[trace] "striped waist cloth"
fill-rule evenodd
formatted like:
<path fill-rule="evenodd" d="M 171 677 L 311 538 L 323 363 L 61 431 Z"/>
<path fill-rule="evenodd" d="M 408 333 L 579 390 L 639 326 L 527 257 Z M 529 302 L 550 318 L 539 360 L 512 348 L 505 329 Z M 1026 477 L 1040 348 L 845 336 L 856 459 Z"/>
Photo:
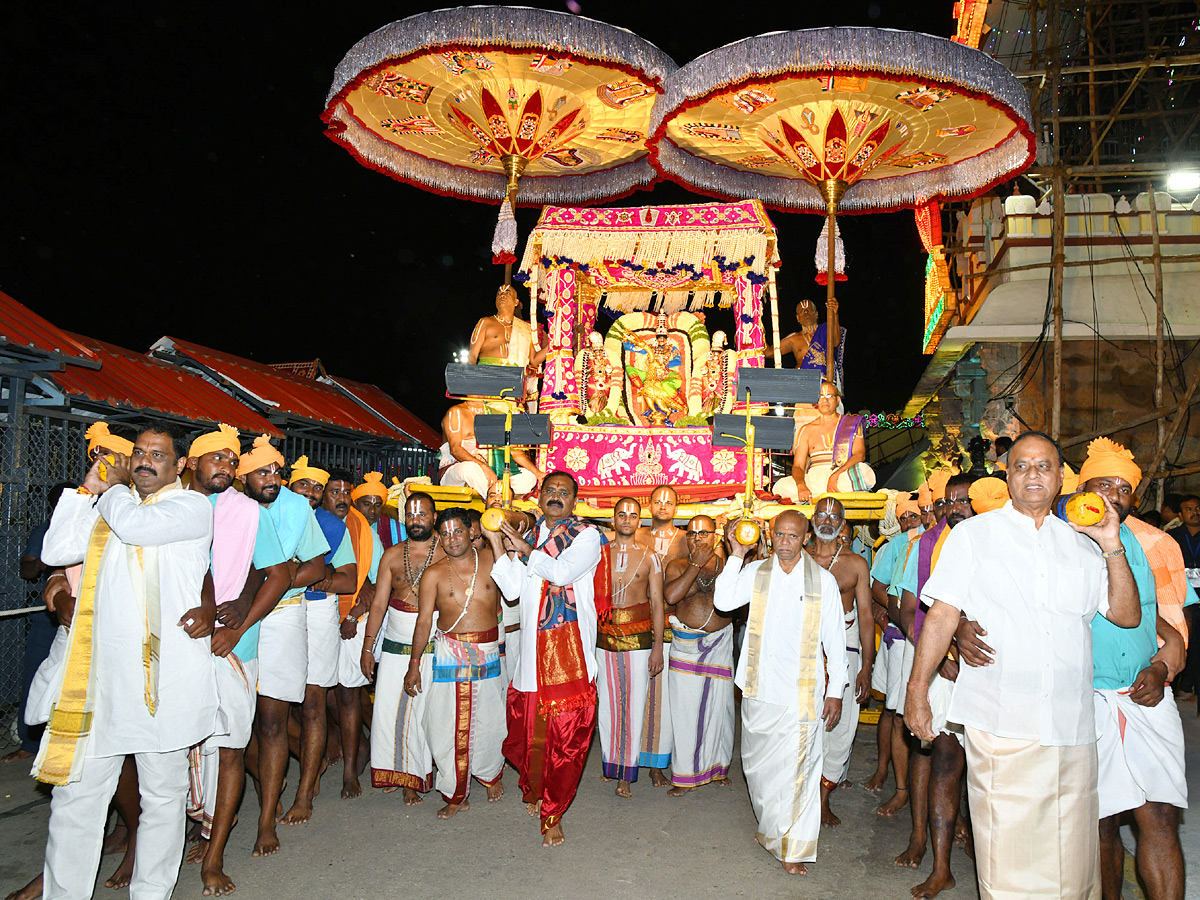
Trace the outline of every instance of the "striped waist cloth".
<path fill-rule="evenodd" d="M 384 638 L 382 645 L 382 651 L 386 653 L 403 654 L 412 655 L 412 645 L 408 643 L 403 643 Z M 434 643 L 431 641 L 426 644 L 422 654 L 431 653 L 434 651 Z"/>

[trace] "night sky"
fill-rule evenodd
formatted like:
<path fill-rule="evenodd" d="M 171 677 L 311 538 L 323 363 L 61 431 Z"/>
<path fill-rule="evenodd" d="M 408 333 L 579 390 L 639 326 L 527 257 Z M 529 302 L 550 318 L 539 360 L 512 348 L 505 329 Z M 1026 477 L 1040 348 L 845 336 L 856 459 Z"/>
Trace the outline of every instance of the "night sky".
<path fill-rule="evenodd" d="M 467 340 L 475 319 L 489 313 L 502 270 L 489 264 L 496 206 L 440 197 L 365 169 L 325 136 L 319 118 L 335 65 L 362 35 L 433 5 L 407 2 L 338 4 L 116 4 L 8 3 L 0 14 L 0 89 L 7 121 L 0 149 L 0 288 L 60 326 L 141 351 L 165 333 L 269 363 L 321 358 L 330 372 L 377 384 L 432 424 L 446 408 L 442 367 Z M 840 218 L 851 280 L 838 286 L 842 323 L 848 327 L 846 380 L 849 408 L 891 412 L 904 404 L 925 363 L 921 352 L 924 256 L 910 212 Z M 582 0 L 582 14 L 630 29 L 661 47 L 680 65 L 723 43 L 767 31 L 836 25 L 870 25 L 951 35 L 951 0 L 925 3 L 845 0 L 836 4 L 686 4 Z M 778 277 L 784 332 L 792 330 L 795 301 L 825 296 L 813 279 L 818 216 L 773 211 L 784 265 Z M 668 183 L 613 205 L 705 202 L 705 198 Z M 538 211 L 519 208 L 520 254 Z"/>

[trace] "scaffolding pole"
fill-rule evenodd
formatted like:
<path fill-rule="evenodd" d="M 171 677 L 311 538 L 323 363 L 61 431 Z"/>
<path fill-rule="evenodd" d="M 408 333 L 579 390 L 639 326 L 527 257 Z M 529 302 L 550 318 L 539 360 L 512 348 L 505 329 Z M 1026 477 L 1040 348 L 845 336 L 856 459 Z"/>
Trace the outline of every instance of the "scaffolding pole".
<path fill-rule="evenodd" d="M 1059 40 L 1059 0 L 1051 0 L 1047 10 L 1048 26 L 1048 39 L 1046 49 L 1050 76 L 1053 161 L 1055 172 L 1053 179 L 1052 274 L 1051 284 L 1053 316 L 1053 359 L 1052 382 L 1051 437 L 1056 441 L 1060 438 L 1062 421 L 1063 279 L 1065 256 L 1065 183 L 1062 168 L 1060 129 L 1060 117 L 1061 58 Z"/>
<path fill-rule="evenodd" d="M 1155 390 L 1154 394 L 1155 408 L 1160 409 L 1163 404 L 1164 360 L 1164 309 L 1163 278 L 1155 186 L 1151 183 L 1147 183 L 1148 191 L 1152 245 L 1152 261 L 1154 277 L 1154 295 L 1156 307 L 1155 332 Z M 1155 479 L 1155 508 L 1161 508 L 1164 490 L 1164 483 L 1162 479 Z M 1157 421 L 1157 436 L 1159 448 L 1165 446 L 1166 422 L 1161 418 Z"/>

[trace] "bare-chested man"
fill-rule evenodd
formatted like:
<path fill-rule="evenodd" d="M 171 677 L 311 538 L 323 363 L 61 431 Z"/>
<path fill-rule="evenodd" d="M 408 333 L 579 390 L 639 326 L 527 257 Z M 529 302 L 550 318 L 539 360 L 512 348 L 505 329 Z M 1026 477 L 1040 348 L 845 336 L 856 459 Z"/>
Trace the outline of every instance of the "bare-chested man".
<path fill-rule="evenodd" d="M 841 820 L 830 809 L 830 794 L 847 776 L 852 745 L 858 722 L 859 705 L 869 696 L 874 653 L 874 641 L 860 641 L 860 622 L 873 622 L 869 569 L 864 558 L 849 550 L 849 537 L 843 537 L 845 514 L 843 505 L 835 499 L 826 497 L 819 501 L 814 509 L 812 541 L 807 549 L 815 560 L 835 576 L 841 595 L 846 633 L 848 680 L 842 699 L 843 714 L 837 726 L 826 736 L 823 749 L 821 789 L 821 819 L 823 825 L 838 826 Z"/>
<path fill-rule="evenodd" d="M 780 479 L 774 486 L 774 493 L 806 503 L 819 494 L 871 490 L 875 484 L 875 474 L 866 461 L 866 447 L 861 416 L 838 413 L 840 398 L 838 388 L 826 380 L 821 386 L 817 407 L 818 416 L 798 429 L 793 448 L 793 468 L 790 478 Z"/>
<path fill-rule="evenodd" d="M 650 680 L 664 670 L 663 637 L 665 619 L 661 567 L 651 546 L 638 540 L 641 511 L 639 502 L 625 497 L 615 504 L 612 519 L 613 533 L 610 551 L 612 586 L 612 617 L 598 625 L 597 691 L 599 698 L 598 723 L 602 753 L 602 773 L 606 780 L 618 779 L 616 795 L 630 798 L 632 782 L 636 782 Z"/>
<path fill-rule="evenodd" d="M 376 688 L 371 733 L 372 785 L 389 793 L 402 786 L 406 806 L 421 803 L 421 794 L 432 787 L 432 757 L 423 725 L 424 695 L 409 696 L 402 688 L 408 670 L 419 611 L 418 602 L 420 581 L 428 568 L 444 556 L 434 531 L 436 508 L 430 495 L 412 491 L 404 505 L 407 540 L 386 550 L 380 562 L 375 592 L 365 629 L 361 666 L 366 677 L 373 678 L 377 664 L 371 649 L 382 627 L 384 636 Z M 424 643 L 417 650 L 423 677 L 432 677 L 432 643 Z"/>
<path fill-rule="evenodd" d="M 687 555 L 671 561 L 666 570 L 664 597 L 669 611 L 673 635 L 669 665 L 673 672 L 669 684 L 672 729 L 675 739 L 670 796 L 679 797 L 707 783 L 729 786 L 728 772 L 733 752 L 734 723 L 733 664 L 733 620 L 713 607 L 714 584 L 725 562 L 716 552 L 718 539 L 715 519 L 703 515 L 694 517 L 686 527 Z"/>
<path fill-rule="evenodd" d="M 639 765 L 650 768 L 651 783 L 657 788 L 671 784 L 667 771 L 670 765 L 673 743 L 669 701 L 668 674 L 665 668 L 660 674 L 651 678 L 645 710 L 642 744 Z M 674 525 L 679 497 L 673 487 L 661 486 L 653 491 L 650 504 L 651 526 L 639 528 L 637 536 L 639 541 L 651 547 L 658 558 L 663 572 L 670 561 L 686 555 L 687 546 L 683 531 Z M 664 642 L 669 646 L 672 641 L 672 633 L 669 627 L 664 630 Z"/>
<path fill-rule="evenodd" d="M 487 497 L 490 487 L 498 481 L 504 470 L 503 453 L 494 449 L 480 449 L 476 443 L 474 425 L 475 417 L 486 412 L 482 399 L 469 399 L 450 408 L 444 416 L 441 424 L 444 443 L 441 447 L 441 481 L 442 485 L 471 487 L 482 497 Z M 523 451 L 513 448 L 511 452 L 510 475 L 510 486 L 515 496 L 521 496 L 533 490 L 544 475 Z"/>
<path fill-rule="evenodd" d="M 804 361 L 818 328 L 819 314 L 816 306 L 806 298 L 796 305 L 796 319 L 800 330 L 787 335 L 779 343 L 780 356 L 793 355 L 795 367 L 799 368 Z M 773 346 L 767 345 L 764 349 L 765 358 L 770 358 L 773 354 Z"/>
<path fill-rule="evenodd" d="M 532 348 L 532 337 L 529 323 L 516 317 L 522 304 L 513 285 L 503 285 L 498 289 L 495 300 L 496 314 L 481 318 L 473 329 L 467 360 L 472 364 L 528 367 L 540 364 L 545 358 L 549 348 L 545 343 L 535 354 Z"/>
<path fill-rule="evenodd" d="M 506 734 L 505 681 L 501 678 L 499 627 L 501 593 L 491 578 L 493 559 L 490 549 L 481 551 L 471 545 L 469 518 L 462 507 L 441 511 L 436 522 L 444 556 L 428 570 L 419 587 L 419 611 L 413 639 L 418 646 L 428 641 L 437 615 L 432 679 L 423 681 L 420 660 L 410 658 L 403 689 L 412 698 L 425 691 L 424 729 L 437 771 L 436 787 L 447 804 L 436 815 L 444 820 L 469 807 L 468 794 L 472 775 L 487 787 L 488 801 L 498 801 L 503 794 L 502 776 L 504 762 L 501 747 Z M 460 734 L 461 709 L 469 709 L 465 734 Z"/>

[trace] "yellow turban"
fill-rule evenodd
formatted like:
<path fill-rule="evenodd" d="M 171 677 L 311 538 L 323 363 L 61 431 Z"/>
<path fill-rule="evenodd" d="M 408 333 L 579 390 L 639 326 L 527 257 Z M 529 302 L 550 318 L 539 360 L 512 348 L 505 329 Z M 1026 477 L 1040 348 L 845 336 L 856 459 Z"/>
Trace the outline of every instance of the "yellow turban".
<path fill-rule="evenodd" d="M 298 458 L 292 465 L 288 484 L 292 484 L 299 480 L 308 479 L 320 484 L 323 488 L 329 480 L 329 472 L 309 464 L 307 455 Z"/>
<path fill-rule="evenodd" d="M 274 463 L 281 467 L 284 465 L 284 457 L 271 443 L 270 437 L 264 433 L 255 438 L 251 450 L 240 455 L 237 473 L 239 478 L 249 473 Z"/>
<path fill-rule="evenodd" d="M 98 421 L 89 426 L 85 434 L 88 441 L 88 454 L 93 453 L 97 448 L 101 448 L 128 456 L 132 454 L 134 445 L 132 441 L 118 436 L 111 433 L 106 422 Z"/>
<path fill-rule="evenodd" d="M 239 433 L 237 429 L 224 423 L 220 423 L 216 431 L 202 434 L 193 441 L 188 452 L 189 458 L 197 458 L 206 454 L 226 449 L 236 456 L 240 454 Z"/>
<path fill-rule="evenodd" d="M 1133 453 L 1121 445 L 1105 437 L 1099 437 L 1089 443 L 1087 457 L 1079 472 L 1079 484 L 1097 477 L 1117 477 L 1125 480 L 1136 490 L 1142 478 L 1142 472 L 1134 460 Z"/>
<path fill-rule="evenodd" d="M 944 500 L 945 497 L 946 485 L 951 476 L 951 472 L 946 469 L 938 469 L 930 474 L 927 483 L 929 487 L 933 501 Z"/>
<path fill-rule="evenodd" d="M 918 489 L 918 497 L 917 501 L 919 508 L 923 509 L 933 504 L 933 497 L 928 482 L 921 484 Z"/>
<path fill-rule="evenodd" d="M 379 496 L 385 503 L 389 492 L 382 483 L 383 477 L 382 472 L 369 472 L 364 474 L 364 482 L 351 490 L 351 500 L 355 501 L 364 496 Z"/>
<path fill-rule="evenodd" d="M 920 512 L 919 501 L 915 500 L 908 496 L 898 500 L 896 507 L 896 512 L 897 518 L 908 513 L 914 513 L 919 515 Z"/>
<path fill-rule="evenodd" d="M 970 485 L 969 495 L 974 511 L 979 514 L 1001 508 L 1010 498 L 1006 482 L 999 478 L 989 476 L 978 479 Z"/>
<path fill-rule="evenodd" d="M 1060 495 L 1065 496 L 1076 492 L 1080 479 L 1070 465 L 1065 462 L 1062 465 L 1062 486 L 1060 491 Z"/>

